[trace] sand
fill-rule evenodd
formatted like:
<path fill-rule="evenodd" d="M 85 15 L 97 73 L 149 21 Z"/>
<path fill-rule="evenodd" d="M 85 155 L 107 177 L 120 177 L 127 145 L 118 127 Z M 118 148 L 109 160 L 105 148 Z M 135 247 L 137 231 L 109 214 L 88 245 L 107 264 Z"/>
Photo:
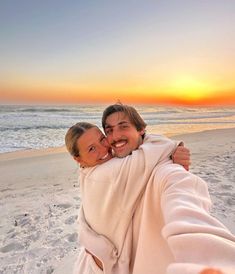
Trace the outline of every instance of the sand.
<path fill-rule="evenodd" d="M 45 274 L 56 273 L 56 269 L 66 269 L 59 272 L 69 274 L 74 260 L 79 249 L 77 226 L 77 219 L 79 204 L 79 187 L 77 179 L 77 173 L 78 169 L 76 164 L 65 150 L 65 148 L 57 149 L 33 150 L 10 153 L 0 154 L 0 172 L 1 176 L 0 195 L 0 273 L 8 274 L 19 273 L 41 273 Z M 207 181 L 213 202 L 212 214 L 221 220 L 235 235 L 235 128 L 231 129 L 215 130 L 172 137 L 177 140 L 184 140 L 186 146 L 190 148 L 192 161 L 191 171 L 197 174 Z"/>
<path fill-rule="evenodd" d="M 77 176 L 77 165 L 65 150 L 57 149 L 50 149 L 39 151 L 30 151 L 10 153 L 0 155 L 0 172 L 1 176 L 0 201 L 0 273 L 8 274 L 19 273 L 52 273 L 55 268 L 63 257 L 77 252 L 78 245 L 77 234 L 77 217 L 79 205 L 79 198 Z"/>

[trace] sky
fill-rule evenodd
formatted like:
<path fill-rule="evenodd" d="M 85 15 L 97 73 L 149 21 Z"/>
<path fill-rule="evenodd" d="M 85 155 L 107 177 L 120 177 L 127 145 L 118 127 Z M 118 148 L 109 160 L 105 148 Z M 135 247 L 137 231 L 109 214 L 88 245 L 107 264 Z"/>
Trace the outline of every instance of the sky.
<path fill-rule="evenodd" d="M 65 103 L 108 102 L 141 103 L 191 105 L 235 105 L 235 0 L 229 0 L 111 0 L 68 0 L 64 1 L 60 0 L 20 0 L 1 0 L 0 5 L 0 103 Z"/>

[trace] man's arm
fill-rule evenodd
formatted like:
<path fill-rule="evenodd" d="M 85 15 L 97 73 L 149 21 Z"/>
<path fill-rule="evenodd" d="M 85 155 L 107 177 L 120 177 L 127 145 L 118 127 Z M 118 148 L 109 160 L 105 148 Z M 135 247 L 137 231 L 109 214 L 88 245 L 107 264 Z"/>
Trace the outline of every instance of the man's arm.
<path fill-rule="evenodd" d="M 211 202 L 206 183 L 200 178 L 188 172 L 186 172 L 180 167 L 173 165 L 165 165 L 156 175 L 155 179 L 161 182 L 161 208 L 165 223 L 162 233 L 168 244 L 175 258 L 175 262 L 169 268 L 167 273 L 191 273 L 198 273 L 206 267 L 211 266 L 218 269 L 235 268 L 235 238 L 227 228 L 223 224 L 209 214 Z M 185 268 L 189 271 L 184 272 Z M 225 271 L 223 273 L 230 273 Z"/>

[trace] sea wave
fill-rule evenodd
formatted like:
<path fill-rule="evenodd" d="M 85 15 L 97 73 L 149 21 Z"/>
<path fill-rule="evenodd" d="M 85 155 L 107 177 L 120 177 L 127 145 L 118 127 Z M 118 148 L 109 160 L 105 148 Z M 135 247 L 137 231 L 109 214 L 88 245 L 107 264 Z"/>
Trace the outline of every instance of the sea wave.
<path fill-rule="evenodd" d="M 54 147 L 64 145 L 64 136 L 68 128 L 79 121 L 87 121 L 96 124 L 101 128 L 101 117 L 105 106 L 97 105 L 49 106 L 31 106 L 9 106 L 5 105 L 0 107 L 0 153 L 24 149 Z M 235 107 L 223 108 L 195 108 L 152 106 L 138 106 L 136 108 L 148 125 L 148 131 L 153 132 L 159 132 L 163 134 L 188 133 L 194 131 L 198 131 L 217 128 L 222 128 L 235 127 Z"/>
<path fill-rule="evenodd" d="M 16 127 L 18 126 L 10 127 L 1 127 L 0 125 L 0 131 L 11 131 L 28 130 L 49 130 L 47 129 L 51 130 L 62 129 L 66 129 L 69 127 L 65 126 L 54 126 L 56 125 L 50 126 L 46 126 L 46 125 L 44 126 L 31 126 L 23 127 L 25 126 L 18 127 L 20 126 Z"/>

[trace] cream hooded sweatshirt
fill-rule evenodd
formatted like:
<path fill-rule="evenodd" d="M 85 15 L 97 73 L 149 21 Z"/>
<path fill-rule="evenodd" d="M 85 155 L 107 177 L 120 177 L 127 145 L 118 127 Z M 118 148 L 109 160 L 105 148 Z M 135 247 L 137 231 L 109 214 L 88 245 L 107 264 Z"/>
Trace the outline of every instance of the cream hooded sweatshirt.
<path fill-rule="evenodd" d="M 83 250 L 78 259 L 74 272 L 79 274 L 94 273 L 119 274 L 159 274 L 198 273 L 206 266 L 226 268 L 227 273 L 232 273 L 235 263 L 235 238 L 221 223 L 209 215 L 210 198 L 204 181 L 171 162 L 169 157 L 178 144 L 170 140 L 158 136 L 148 135 L 140 148 L 127 157 L 121 159 L 115 158 L 99 166 L 82 169 L 80 173 L 80 181 L 82 205 L 80 221 L 80 243 L 88 250 L 102 261 L 104 269 L 102 272 L 93 262 L 92 257 Z"/>

